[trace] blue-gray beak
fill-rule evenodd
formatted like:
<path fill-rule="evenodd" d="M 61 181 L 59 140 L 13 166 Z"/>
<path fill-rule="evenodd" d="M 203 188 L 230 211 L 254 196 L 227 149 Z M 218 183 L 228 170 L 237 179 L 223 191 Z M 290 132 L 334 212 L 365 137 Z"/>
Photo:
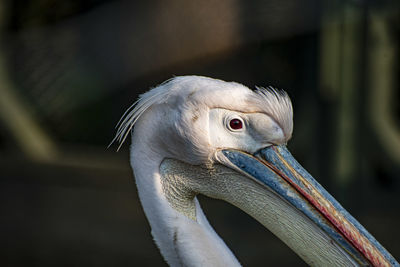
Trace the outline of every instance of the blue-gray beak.
<path fill-rule="evenodd" d="M 221 151 L 227 160 L 224 164 L 239 171 L 262 185 L 267 187 L 299 210 L 321 229 L 356 261 L 361 265 L 386 266 L 400 266 L 390 253 L 386 251 L 364 227 L 355 219 L 321 186 L 292 156 L 285 146 L 270 146 L 259 151 L 253 155 L 238 150 L 226 149 Z"/>

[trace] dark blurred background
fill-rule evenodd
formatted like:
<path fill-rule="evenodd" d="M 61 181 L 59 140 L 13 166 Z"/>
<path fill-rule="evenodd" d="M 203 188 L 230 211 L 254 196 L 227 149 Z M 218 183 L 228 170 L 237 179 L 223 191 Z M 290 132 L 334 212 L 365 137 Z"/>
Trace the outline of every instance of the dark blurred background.
<path fill-rule="evenodd" d="M 125 144 L 120 152 L 115 152 L 116 146 L 106 149 L 115 132 L 114 127 L 123 113 L 136 99 L 139 94 L 173 76 L 190 74 L 203 75 L 242 83 L 250 87 L 270 85 L 287 90 L 294 104 L 294 135 L 289 147 L 295 156 L 396 258 L 400 258 L 400 142 L 399 65 L 400 1 L 330 1 L 308 0 L 231 1 L 227 0 L 186 1 L 70 0 L 60 1 L 52 0 L 2 0 L 0 6 L 0 266 L 166 266 L 152 241 L 149 228 L 138 199 L 134 179 L 129 166 L 129 145 Z M 200 200 L 211 223 L 245 266 L 300 266 L 305 264 L 279 240 L 243 212 L 223 202 L 202 197 Z"/>

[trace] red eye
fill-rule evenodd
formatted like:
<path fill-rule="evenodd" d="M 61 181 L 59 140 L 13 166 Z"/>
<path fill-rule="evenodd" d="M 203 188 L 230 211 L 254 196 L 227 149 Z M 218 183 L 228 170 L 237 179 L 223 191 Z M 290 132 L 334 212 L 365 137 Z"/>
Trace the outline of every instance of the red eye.
<path fill-rule="evenodd" d="M 230 120 L 229 124 L 230 128 L 234 130 L 238 130 L 243 128 L 243 124 L 241 120 L 237 119 L 234 119 Z"/>

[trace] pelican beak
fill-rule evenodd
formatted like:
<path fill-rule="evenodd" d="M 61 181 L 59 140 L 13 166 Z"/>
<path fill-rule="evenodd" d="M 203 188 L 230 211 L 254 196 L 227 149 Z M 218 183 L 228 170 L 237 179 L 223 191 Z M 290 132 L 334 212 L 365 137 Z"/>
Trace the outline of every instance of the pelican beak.
<path fill-rule="evenodd" d="M 230 149 L 224 149 L 219 152 L 218 160 L 223 164 L 238 171 L 274 192 L 301 212 L 313 222 L 356 261 L 361 265 L 386 266 L 397 266 L 397 262 L 372 236 L 359 222 L 355 219 L 321 186 L 294 158 L 285 146 L 276 146 L 275 145 L 262 149 L 253 155 L 242 151 Z"/>

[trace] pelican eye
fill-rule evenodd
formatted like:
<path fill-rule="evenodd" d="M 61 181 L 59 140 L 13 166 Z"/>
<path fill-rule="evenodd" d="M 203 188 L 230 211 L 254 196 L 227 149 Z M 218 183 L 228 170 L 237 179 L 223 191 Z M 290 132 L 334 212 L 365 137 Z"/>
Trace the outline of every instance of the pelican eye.
<path fill-rule="evenodd" d="M 243 128 L 243 121 L 241 119 L 237 118 L 234 118 L 229 121 L 229 128 L 234 131 L 235 131 L 239 130 Z"/>

